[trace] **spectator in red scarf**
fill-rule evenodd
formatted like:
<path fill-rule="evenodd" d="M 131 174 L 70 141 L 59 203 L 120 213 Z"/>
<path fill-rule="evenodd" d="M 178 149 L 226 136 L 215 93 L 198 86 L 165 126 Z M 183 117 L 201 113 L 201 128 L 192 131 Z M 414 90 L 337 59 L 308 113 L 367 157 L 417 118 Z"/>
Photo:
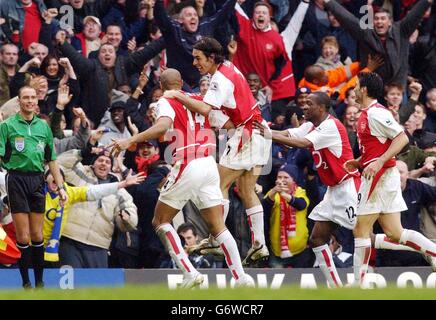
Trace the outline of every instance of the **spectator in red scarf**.
<path fill-rule="evenodd" d="M 299 169 L 295 165 L 285 164 L 279 170 L 276 181 L 276 185 L 266 195 L 262 202 L 266 219 L 265 228 L 271 254 L 269 262 L 270 267 L 309 267 L 313 266 L 314 260 L 314 255 L 308 247 L 309 232 L 307 225 L 307 209 L 309 202 L 306 191 L 297 184 L 299 173 Z"/>
<path fill-rule="evenodd" d="M 135 161 L 137 168 L 138 173 L 143 172 L 147 176 L 149 166 L 156 161 L 160 159 L 159 148 L 157 142 L 152 140 L 141 143 L 137 145 L 137 154 L 135 157 Z"/>

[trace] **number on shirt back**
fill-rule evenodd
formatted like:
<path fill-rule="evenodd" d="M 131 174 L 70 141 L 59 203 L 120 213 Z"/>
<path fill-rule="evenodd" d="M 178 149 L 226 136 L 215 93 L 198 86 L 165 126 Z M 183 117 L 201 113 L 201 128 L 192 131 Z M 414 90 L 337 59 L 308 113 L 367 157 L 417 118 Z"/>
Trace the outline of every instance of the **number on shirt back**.
<path fill-rule="evenodd" d="M 350 207 L 346 209 L 346 213 L 348 217 L 349 220 L 352 221 L 355 219 L 356 215 L 354 207 L 350 206 Z"/>

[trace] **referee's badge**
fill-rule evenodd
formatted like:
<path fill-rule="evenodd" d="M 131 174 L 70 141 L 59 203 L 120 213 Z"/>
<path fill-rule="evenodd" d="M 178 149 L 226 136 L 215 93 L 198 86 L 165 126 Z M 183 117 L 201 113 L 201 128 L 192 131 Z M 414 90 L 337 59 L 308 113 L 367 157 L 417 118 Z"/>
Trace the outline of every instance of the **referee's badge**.
<path fill-rule="evenodd" d="M 24 137 L 16 137 L 15 140 L 15 147 L 18 152 L 22 152 L 24 150 L 25 146 L 25 144 Z"/>

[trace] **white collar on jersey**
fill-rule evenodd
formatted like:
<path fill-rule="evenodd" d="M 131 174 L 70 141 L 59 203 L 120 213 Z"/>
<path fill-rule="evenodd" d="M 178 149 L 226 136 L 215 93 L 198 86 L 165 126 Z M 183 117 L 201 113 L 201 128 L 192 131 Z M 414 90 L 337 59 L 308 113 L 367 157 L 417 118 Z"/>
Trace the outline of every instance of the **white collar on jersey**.
<path fill-rule="evenodd" d="M 378 103 L 377 99 L 373 99 L 375 100 L 372 100 L 370 104 L 369 103 L 368 107 L 361 109 L 364 110 L 365 110 Z"/>

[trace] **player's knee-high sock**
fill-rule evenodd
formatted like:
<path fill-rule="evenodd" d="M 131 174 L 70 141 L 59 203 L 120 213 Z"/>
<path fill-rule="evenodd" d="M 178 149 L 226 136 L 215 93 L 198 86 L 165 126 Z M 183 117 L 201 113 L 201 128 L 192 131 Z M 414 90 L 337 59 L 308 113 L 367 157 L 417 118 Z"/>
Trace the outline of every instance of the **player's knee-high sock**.
<path fill-rule="evenodd" d="M 333 259 L 331 251 L 328 245 L 326 243 L 325 245 L 319 246 L 312 249 L 315 255 L 320 268 L 328 282 L 331 287 L 342 287 L 342 283 L 336 269 Z"/>
<path fill-rule="evenodd" d="M 405 245 L 400 244 L 400 243 L 390 239 L 384 234 L 377 234 L 375 235 L 375 239 L 374 248 L 377 249 L 397 250 L 408 251 L 412 251 L 416 252 L 418 251 L 413 248 Z"/>
<path fill-rule="evenodd" d="M 361 284 L 366 273 L 367 273 L 368 267 L 371 251 L 371 238 L 355 238 L 355 246 L 353 259 L 354 277 L 355 284 Z"/>
<path fill-rule="evenodd" d="M 225 224 L 225 222 L 229 212 L 230 201 L 227 199 L 223 199 L 223 203 L 222 201 L 223 207 L 223 220 Z"/>
<path fill-rule="evenodd" d="M 190 276 L 196 274 L 198 271 L 194 268 L 185 252 L 183 248 L 179 237 L 177 233 L 171 224 L 166 223 L 160 225 L 156 228 L 156 232 L 160 239 L 179 268 L 185 276 Z"/>
<path fill-rule="evenodd" d="M 436 244 L 431 241 L 424 236 L 420 233 L 413 230 L 404 229 L 401 235 L 400 239 L 400 243 L 410 247 L 420 252 L 425 255 L 429 255 L 435 257 L 436 257 Z"/>
<path fill-rule="evenodd" d="M 35 281 L 35 285 L 38 286 L 42 284 L 43 284 L 44 259 L 44 245 L 43 241 L 38 242 L 32 241 L 31 248 L 32 262 L 34 271 Z"/>
<path fill-rule="evenodd" d="M 248 218 L 248 222 L 251 230 L 251 235 L 252 245 L 254 245 L 255 241 L 259 242 L 260 244 L 265 245 L 264 224 L 264 214 L 262 205 L 258 205 L 253 207 L 245 210 Z"/>
<path fill-rule="evenodd" d="M 24 285 L 30 283 L 29 274 L 28 270 L 29 270 L 31 263 L 31 254 L 29 244 L 25 244 L 19 243 L 17 241 L 17 247 L 21 252 L 21 257 L 19 261 L 18 262 L 19 269 L 21 276 L 23 284 Z"/>
<path fill-rule="evenodd" d="M 244 269 L 243 271 L 241 260 L 237 246 L 236 242 L 230 232 L 226 229 L 218 234 L 215 238 L 220 245 L 223 251 L 225 256 L 226 262 L 235 280 L 238 280 L 241 276 L 245 274 Z"/>

